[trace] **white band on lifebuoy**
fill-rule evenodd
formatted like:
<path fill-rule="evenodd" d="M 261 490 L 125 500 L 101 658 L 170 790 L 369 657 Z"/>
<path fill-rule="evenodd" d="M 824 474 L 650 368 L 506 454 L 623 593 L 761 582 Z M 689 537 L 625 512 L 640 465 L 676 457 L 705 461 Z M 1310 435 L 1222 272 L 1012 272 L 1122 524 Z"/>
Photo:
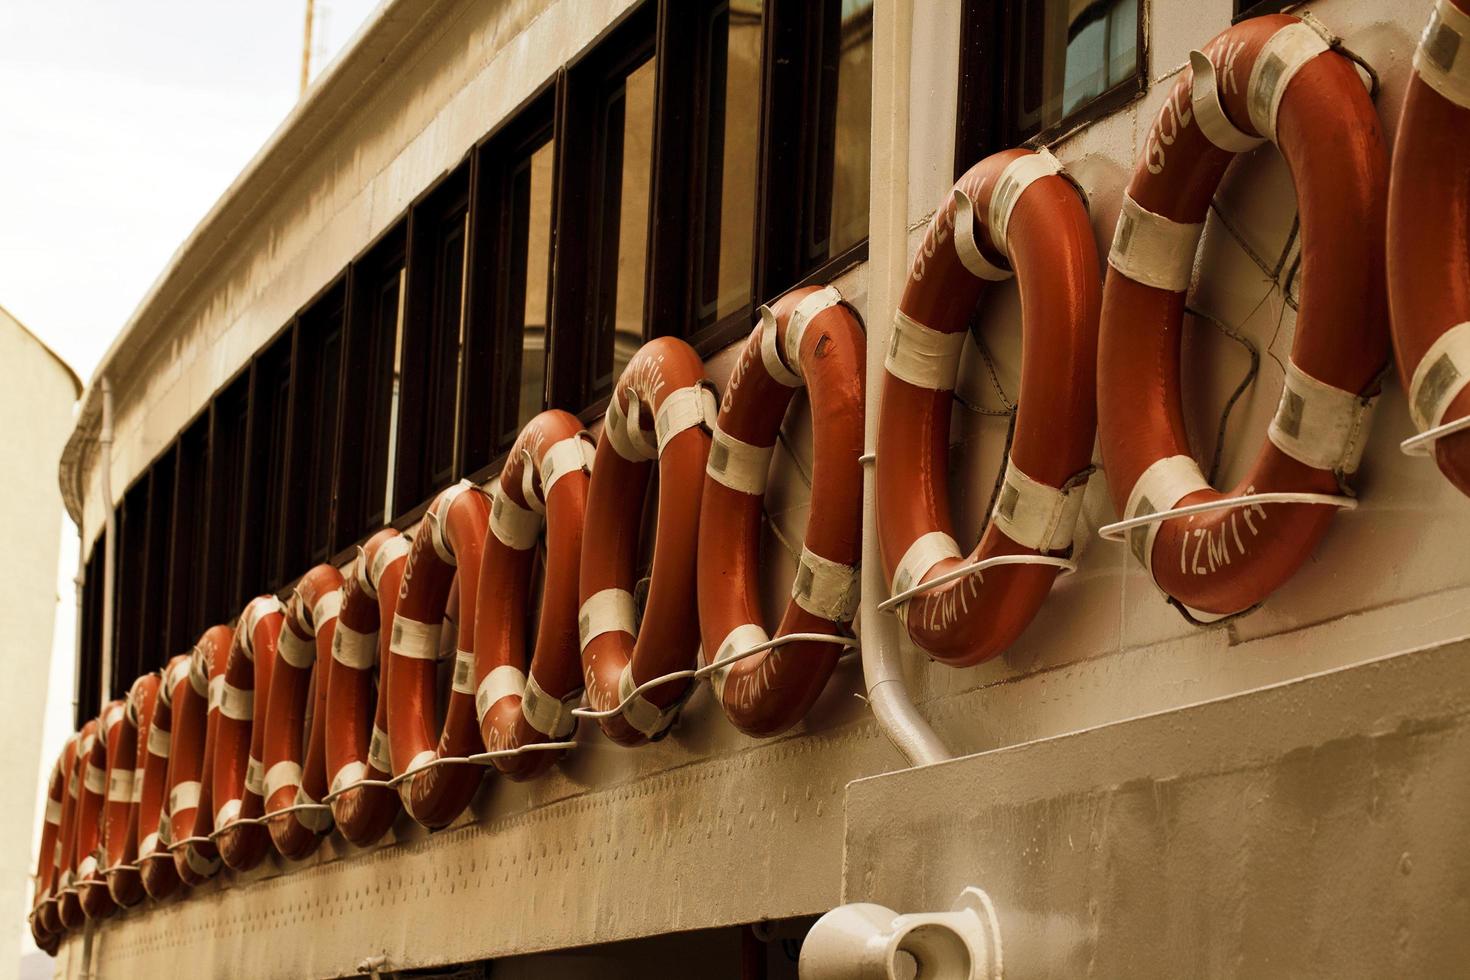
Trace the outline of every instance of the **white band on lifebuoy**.
<path fill-rule="evenodd" d="M 367 762 L 373 769 L 383 773 L 392 773 L 388 734 L 374 725 L 369 745 Z"/>
<path fill-rule="evenodd" d="M 223 695 L 224 675 L 220 674 L 211 677 L 209 681 L 208 690 L 208 711 L 214 711 L 220 708 Z"/>
<path fill-rule="evenodd" d="M 185 678 L 190 668 L 190 658 L 186 658 L 175 663 L 166 676 L 165 686 L 167 694 L 167 702 L 171 707 L 174 693 L 178 686 Z M 84 751 L 87 751 L 90 745 L 90 739 L 84 743 Z"/>
<path fill-rule="evenodd" d="M 950 535 L 941 531 L 931 531 L 919 536 L 907 549 L 895 568 L 890 594 L 897 595 L 920 583 L 927 574 L 941 561 L 962 558 L 962 553 L 958 545 Z M 906 622 L 908 602 L 896 608 L 901 621 Z"/>
<path fill-rule="evenodd" d="M 711 386 L 705 382 L 670 391 L 657 408 L 654 427 L 657 440 L 657 452 L 661 456 L 670 441 L 685 430 L 698 427 L 712 430 L 718 415 L 718 401 Z"/>
<path fill-rule="evenodd" d="M 1033 551 L 1048 552 L 1065 550 L 1073 544 L 1076 526 L 1082 507 L 1086 486 L 1084 481 L 1064 490 L 1035 480 L 1023 472 L 1012 459 L 1008 459 L 1002 485 L 990 520 L 1011 540 Z"/>
<path fill-rule="evenodd" d="M 539 466 L 542 488 L 541 500 L 549 500 L 552 487 L 562 478 L 575 472 L 581 472 L 591 476 L 595 455 L 595 449 L 581 432 L 552 444 L 544 453 Z M 534 500 L 534 494 L 526 497 L 529 504 Z"/>
<path fill-rule="evenodd" d="M 241 799 L 232 799 L 224 802 L 216 811 L 214 822 L 216 831 L 223 830 L 237 818 L 241 810 L 242 804 Z"/>
<path fill-rule="evenodd" d="M 513 695 L 521 696 L 525 687 L 526 679 L 522 671 L 511 665 L 503 664 L 494 668 L 483 678 L 475 691 L 475 701 L 477 721 L 482 724 L 487 713 L 502 698 Z"/>
<path fill-rule="evenodd" d="M 368 573 L 367 592 L 371 597 L 376 598 L 378 586 L 387 567 L 395 561 L 406 557 L 411 549 L 411 541 L 406 535 L 397 535 L 383 542 L 378 549 Z"/>
<path fill-rule="evenodd" d="M 579 638 L 580 648 L 584 651 L 591 641 L 604 633 L 618 631 L 636 636 L 636 606 L 633 595 L 625 589 L 609 588 L 593 594 L 581 606 L 578 613 Z"/>
<path fill-rule="evenodd" d="M 759 309 L 760 350 L 763 365 L 768 375 L 776 382 L 786 387 L 795 388 L 803 386 L 804 382 L 802 376 L 787 365 L 778 349 L 778 322 L 774 311 L 768 306 L 763 305 Z"/>
<path fill-rule="evenodd" d="M 1421 432 L 1444 423 L 1444 416 L 1450 405 L 1470 382 L 1470 321 L 1453 326 L 1436 339 L 1421 358 L 1414 371 L 1409 388 L 1409 403 L 1412 419 Z"/>
<path fill-rule="evenodd" d="M 277 641 L 277 653 L 284 662 L 297 669 L 308 669 L 314 664 L 316 648 L 313 640 L 300 638 L 289 623 L 282 626 Z"/>
<path fill-rule="evenodd" d="M 1292 361 L 1288 360 L 1281 398 L 1275 415 L 1268 428 L 1268 438 L 1278 449 L 1307 466 L 1349 475 L 1357 470 L 1364 451 L 1376 397 L 1370 399 L 1335 387 L 1310 376 Z"/>
<path fill-rule="evenodd" d="M 329 809 L 305 809 L 296 813 L 297 820 L 309 829 L 319 833 L 326 831 L 332 825 L 332 815 Z M 320 807 L 320 802 L 310 795 L 303 785 L 298 785 L 294 804 L 309 807 Z"/>
<path fill-rule="evenodd" d="M 87 791 L 98 796 L 104 795 L 107 790 L 107 778 L 105 769 L 97 766 L 88 760 L 84 768 L 84 785 Z"/>
<path fill-rule="evenodd" d="M 1413 57 L 1413 68 L 1422 81 L 1446 99 L 1463 108 L 1470 108 L 1470 17 L 1448 0 L 1437 0 Z"/>
<path fill-rule="evenodd" d="M 68 794 L 72 799 L 76 799 L 78 795 L 79 785 L 79 775 L 74 769 L 69 776 L 68 785 Z"/>
<path fill-rule="evenodd" d="M 1237 128 L 1226 113 L 1220 99 L 1215 67 L 1207 55 L 1195 49 L 1189 55 L 1193 76 L 1191 87 L 1191 109 L 1193 117 L 1206 139 L 1216 147 L 1231 153 L 1246 152 L 1267 141 L 1263 137 L 1250 135 Z"/>
<path fill-rule="evenodd" d="M 332 640 L 332 656 L 335 661 L 355 670 L 368 670 L 377 662 L 378 644 L 378 632 L 366 633 L 355 630 L 339 620 Z"/>
<path fill-rule="evenodd" d="M 776 446 L 759 446 L 747 443 L 731 435 L 716 425 L 712 431 L 712 441 L 707 463 L 706 472 L 714 481 L 730 489 L 758 497 L 764 495 L 768 480 L 770 461 Z"/>
<path fill-rule="evenodd" d="M 1108 264 L 1127 278 L 1144 285 L 1173 292 L 1186 292 L 1191 281 L 1198 244 L 1204 225 L 1178 222 L 1143 208 L 1125 192 L 1108 258 Z"/>
<path fill-rule="evenodd" d="M 285 608 L 277 596 L 272 595 L 256 597 L 248 604 L 242 616 L 242 627 L 238 635 L 242 649 L 248 659 L 254 660 L 254 634 L 261 621 L 271 614 L 284 614 Z"/>
<path fill-rule="evenodd" d="M 207 877 L 211 876 L 219 870 L 221 859 L 217 856 L 210 858 L 203 857 L 197 850 L 195 846 L 191 845 L 185 848 L 185 857 L 188 864 L 195 873 Z"/>
<path fill-rule="evenodd" d="M 171 789 L 169 793 L 167 810 L 171 818 L 175 818 L 183 811 L 197 808 L 200 801 L 202 787 L 200 782 L 196 780 L 180 782 Z"/>
<path fill-rule="evenodd" d="M 623 392 L 629 404 L 625 409 L 619 399 L 619 393 L 615 390 L 611 398 L 604 421 L 604 430 L 615 452 L 622 458 L 631 462 L 641 462 L 656 459 L 658 455 L 658 446 L 642 431 L 639 419 L 639 402 L 635 393 L 630 389 Z"/>
<path fill-rule="evenodd" d="M 992 243 L 999 253 L 1009 259 L 1008 226 L 1015 208 L 1024 192 L 1038 179 L 1061 173 L 1063 168 L 1055 156 L 1043 148 L 1015 159 L 1004 168 L 991 194 L 988 222 Z"/>
<path fill-rule="evenodd" d="M 399 784 L 399 793 L 408 804 L 412 778 L 427 767 L 436 757 L 436 752 L 432 749 L 427 749 L 415 754 L 402 773 L 410 778 Z"/>
<path fill-rule="evenodd" d="M 341 793 L 345 787 L 361 781 L 366 778 L 366 765 L 359 761 L 352 761 L 343 765 L 332 778 L 330 785 L 330 791 L 329 795 Z"/>
<path fill-rule="evenodd" d="M 202 648 L 196 645 L 191 655 L 189 663 L 189 678 L 192 689 L 200 697 L 205 699 L 208 695 L 209 670 Z"/>
<path fill-rule="evenodd" d="M 52 799 L 48 797 L 45 810 L 44 822 L 51 824 L 59 824 L 61 819 L 61 815 L 63 803 L 58 799 Z"/>
<path fill-rule="evenodd" d="M 1286 26 L 1275 32 L 1265 43 L 1256 58 L 1248 85 L 1247 105 L 1251 123 L 1258 133 L 1274 141 L 1277 137 L 1277 120 L 1281 102 L 1293 78 L 1308 62 L 1331 49 L 1323 37 L 1307 24 L 1298 22 Z"/>
<path fill-rule="evenodd" d="M 140 803 L 144 786 L 145 769 L 140 767 L 133 770 L 133 776 L 130 785 L 130 798 L 129 802 L 135 804 Z"/>
<path fill-rule="evenodd" d="M 264 768 L 262 762 L 251 755 L 247 760 L 244 784 L 247 792 L 263 798 L 264 794 Z"/>
<path fill-rule="evenodd" d="M 450 542 L 447 537 L 447 524 L 449 512 L 459 497 L 468 491 L 477 491 L 477 487 L 470 480 L 461 480 L 460 482 L 442 492 L 426 515 L 426 522 L 428 526 L 430 543 L 441 562 L 452 567 L 457 566 L 457 560 Z"/>
<path fill-rule="evenodd" d="M 966 192 L 957 188 L 953 192 L 955 199 L 954 248 L 962 266 L 974 276 L 985 281 L 998 282 L 1009 280 L 1014 276 L 1014 271 L 994 264 L 984 254 L 975 237 L 975 227 L 977 216 L 973 201 Z"/>
<path fill-rule="evenodd" d="M 166 759 L 170 756 L 171 732 L 157 724 L 150 724 L 147 739 L 147 747 L 150 754 Z"/>
<path fill-rule="evenodd" d="M 497 485 L 492 495 L 490 527 L 497 540 L 512 550 L 524 551 L 534 547 L 540 532 L 542 521 L 541 516 L 534 510 L 520 506 L 507 496 L 502 488 Z"/>
<path fill-rule="evenodd" d="M 124 704 L 121 700 L 110 702 L 103 712 L 100 736 L 103 746 L 107 744 L 109 731 L 118 720 L 124 709 Z"/>
<path fill-rule="evenodd" d="M 473 651 L 456 648 L 451 690 L 455 693 L 470 695 L 475 694 L 474 675 L 475 655 Z"/>
<path fill-rule="evenodd" d="M 264 797 L 267 801 L 274 797 L 277 791 L 285 787 L 299 787 L 303 777 L 302 767 L 298 763 L 288 760 L 284 760 L 273 764 L 264 776 Z"/>
<path fill-rule="evenodd" d="M 393 621 L 390 643 L 390 653 L 412 659 L 435 661 L 439 660 L 439 642 L 443 627 L 442 623 L 428 624 L 411 619 L 401 614 L 396 614 Z"/>
<path fill-rule="evenodd" d="M 1185 454 L 1156 459 L 1140 476 L 1131 490 L 1123 519 L 1130 520 L 1143 514 L 1162 513 L 1175 507 L 1182 498 L 1197 491 L 1211 489 L 1193 458 Z M 1163 522 L 1156 522 L 1128 530 L 1128 547 L 1153 577 L 1152 554 L 1155 540 Z"/>
<path fill-rule="evenodd" d="M 77 880 L 81 882 L 85 882 L 90 880 L 97 869 L 98 865 L 97 858 L 93 854 L 88 854 L 79 861 L 77 872 Z"/>
<path fill-rule="evenodd" d="M 146 857 L 158 850 L 160 835 L 157 831 L 148 833 L 139 844 L 139 858 Z"/>
<path fill-rule="evenodd" d="M 331 590 L 321 597 L 312 608 L 311 615 L 311 626 L 315 632 L 320 632 L 324 625 L 339 616 L 342 599 L 341 588 Z"/>
<path fill-rule="evenodd" d="M 131 802 L 133 792 L 134 770 L 130 768 L 122 768 L 114 767 L 108 780 L 106 801 L 125 804 Z"/>
<path fill-rule="evenodd" d="M 535 730 L 552 739 L 566 738 L 576 727 L 577 719 L 572 713 L 581 699 L 581 689 L 571 692 L 563 699 L 556 698 L 543 689 L 532 672 L 526 679 L 522 696 L 521 710 L 526 722 Z"/>
<path fill-rule="evenodd" d="M 952 333 L 941 332 L 918 322 L 899 309 L 894 312 L 894 324 L 884 364 L 886 371 L 895 377 L 917 387 L 932 390 L 945 391 L 954 389 L 966 335 L 963 330 Z"/>
<path fill-rule="evenodd" d="M 712 659 L 707 659 L 707 664 L 716 664 L 739 655 L 757 646 L 769 642 L 769 636 L 760 625 L 753 623 L 746 623 L 735 627 L 725 636 Z M 718 700 L 723 701 L 725 693 L 725 687 L 732 665 L 727 664 L 714 670 L 708 675 Z"/>
<path fill-rule="evenodd" d="M 251 721 L 253 717 L 253 689 L 241 689 L 225 681 L 221 685 L 219 709 L 222 715 L 237 721 Z"/>
<path fill-rule="evenodd" d="M 790 314 L 784 338 L 784 350 L 786 362 L 798 376 L 803 377 L 800 360 L 800 352 L 805 332 L 811 321 L 821 313 L 844 302 L 841 293 L 834 287 L 829 285 L 807 295 L 800 300 Z"/>
<path fill-rule="evenodd" d="M 857 609 L 860 596 L 859 567 L 829 560 L 803 546 L 792 587 L 791 596 L 800 608 L 817 617 L 837 623 L 849 623 Z"/>
<path fill-rule="evenodd" d="M 620 675 L 618 696 L 620 702 L 626 702 L 621 714 L 631 727 L 650 738 L 655 737 L 670 726 L 682 705 L 681 700 L 664 709 L 650 701 L 643 694 L 631 695 L 639 683 L 634 680 L 631 661 L 624 666 Z"/>

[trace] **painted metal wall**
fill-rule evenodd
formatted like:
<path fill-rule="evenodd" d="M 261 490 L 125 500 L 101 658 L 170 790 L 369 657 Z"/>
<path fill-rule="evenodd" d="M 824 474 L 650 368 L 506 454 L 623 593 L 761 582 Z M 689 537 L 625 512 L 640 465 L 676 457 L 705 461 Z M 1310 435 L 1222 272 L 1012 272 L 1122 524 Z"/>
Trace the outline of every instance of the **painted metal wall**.
<path fill-rule="evenodd" d="M 288 874 L 277 868 L 209 885 L 187 900 L 129 915 L 101 929 L 98 950 L 117 976 L 140 975 L 181 958 L 260 976 L 345 973 L 374 953 L 398 967 L 503 955 L 814 912 L 882 888 L 842 874 L 845 784 L 902 765 L 862 704 L 856 666 L 841 667 L 811 717 L 788 737 L 760 743 L 734 733 L 700 690 L 668 740 L 631 752 L 588 732 L 560 770 L 529 786 L 490 784 L 457 827 L 434 836 L 400 825 L 393 845 L 354 855 L 338 843 Z M 1398 383 L 1389 380 L 1358 482 L 1363 506 L 1341 516 L 1311 562 L 1259 611 L 1216 630 L 1191 627 L 1169 607 L 1121 546 L 1099 542 L 1091 532 L 1114 518 L 1101 472 L 1087 490 L 1080 571 L 1059 583 L 1043 614 L 1006 657 L 962 671 L 930 665 L 910 650 L 908 679 L 926 717 L 960 754 L 1003 748 L 1188 706 L 1470 634 L 1470 562 L 1463 557 L 1470 509 L 1427 461 L 1402 458 L 1396 445 L 1411 429 Z M 479 135 L 613 18 L 625 3 L 564 0 L 494 4 L 439 2 L 425 6 L 327 126 L 276 137 L 305 155 L 270 175 L 270 200 L 241 220 L 234 238 L 209 258 L 167 304 L 139 311 L 154 340 L 121 377 L 114 487 L 122 487 L 272 332 Z M 871 261 L 838 284 L 867 316 L 870 343 L 883 343 L 913 248 L 952 177 L 959 4 L 877 0 Z M 1151 120 L 1188 55 L 1230 22 L 1230 0 L 1155 0 L 1147 5 L 1151 89 L 1141 100 L 1053 147 L 1087 190 L 1103 255 L 1127 178 Z M 1262 373 L 1225 428 L 1223 481 L 1247 466 L 1276 402 L 1293 320 L 1276 288 L 1213 217 L 1206 233 L 1194 303 L 1261 348 Z M 1383 75 L 1380 113 L 1392 133 L 1415 39 L 1430 4 L 1327 0 L 1307 5 Z M 1269 147 L 1238 164 L 1220 195 L 1220 211 L 1256 253 L 1275 257 L 1294 213 L 1289 177 Z M 1186 341 L 1188 415 L 1197 456 L 1211 458 L 1220 411 L 1246 364 L 1240 347 L 1207 324 L 1192 325 Z M 957 408 L 952 482 L 962 536 L 977 536 L 1003 450 L 1004 421 Z M 1013 288 L 988 298 L 983 328 L 1001 389 L 1014 398 L 1020 347 Z M 804 518 L 806 493 L 791 459 L 778 455 L 772 516 L 794 531 Z M 875 876 L 919 834 L 967 832 L 942 822 L 865 840 Z M 997 395 L 975 349 L 968 350 L 959 390 L 976 406 L 995 407 Z M 895 900 L 948 899 L 949 876 L 935 872 L 895 893 Z M 771 605 L 790 584 L 791 562 L 772 541 Z M 994 846 L 1026 846 L 1021 825 L 988 822 Z M 788 423 L 798 457 L 811 449 L 800 412 Z M 87 499 L 87 536 L 95 535 L 104 503 Z M 717 383 L 730 369 L 728 352 L 710 365 Z M 1189 810 L 1180 819 L 1210 820 L 1209 812 Z"/>

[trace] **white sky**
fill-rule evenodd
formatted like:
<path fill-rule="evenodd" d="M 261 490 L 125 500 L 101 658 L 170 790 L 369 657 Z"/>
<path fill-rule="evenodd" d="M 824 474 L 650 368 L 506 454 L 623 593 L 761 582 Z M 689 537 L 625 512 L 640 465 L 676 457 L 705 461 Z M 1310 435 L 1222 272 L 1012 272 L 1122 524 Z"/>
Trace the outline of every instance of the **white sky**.
<path fill-rule="evenodd" d="M 298 98 L 305 0 L 254 0 L 250 3 L 172 0 L 3 0 L 0 4 L 0 303 L 59 353 L 86 382 L 108 345 L 181 243 L 288 113 Z M 57 614 L 36 811 L 39 820 L 45 773 L 71 727 L 77 543 L 75 529 L 66 521 L 61 541 Z M 329 62 L 375 8 L 379 0 L 317 0 L 312 75 Z M 36 951 L 23 924 L 23 953 Z M 0 977 L 12 975 L 12 964 L 0 963 Z"/>

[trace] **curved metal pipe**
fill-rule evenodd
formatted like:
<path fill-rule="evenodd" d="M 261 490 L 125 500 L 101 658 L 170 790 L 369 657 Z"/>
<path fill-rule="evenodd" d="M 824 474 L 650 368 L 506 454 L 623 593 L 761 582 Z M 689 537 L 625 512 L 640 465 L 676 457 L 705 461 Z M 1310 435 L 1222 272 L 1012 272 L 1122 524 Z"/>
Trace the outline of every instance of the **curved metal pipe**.
<path fill-rule="evenodd" d="M 104 509 L 105 525 L 100 667 L 99 682 L 99 705 L 107 700 L 112 686 L 113 636 L 116 551 L 116 523 L 111 484 L 111 474 L 113 431 L 113 407 L 111 387 L 106 375 L 101 378 L 100 389 L 102 403 L 99 442 L 99 490 Z"/>
<path fill-rule="evenodd" d="M 881 388 L 874 380 L 883 378 L 892 314 L 908 274 L 907 222 L 909 91 L 912 12 L 910 0 L 879 0 L 874 6 L 874 79 L 889 78 L 888 83 L 875 85 L 873 94 L 869 280 L 868 309 L 873 312 L 867 324 L 865 455 L 875 453 Z M 876 529 L 874 466 L 864 468 L 864 499 L 861 603 L 859 624 L 864 676 L 868 700 L 880 728 L 912 766 L 928 765 L 953 756 L 913 705 L 908 693 L 901 662 L 900 625 L 895 616 L 877 611 L 878 602 L 887 595 Z M 879 70 L 884 61 L 892 71 Z"/>

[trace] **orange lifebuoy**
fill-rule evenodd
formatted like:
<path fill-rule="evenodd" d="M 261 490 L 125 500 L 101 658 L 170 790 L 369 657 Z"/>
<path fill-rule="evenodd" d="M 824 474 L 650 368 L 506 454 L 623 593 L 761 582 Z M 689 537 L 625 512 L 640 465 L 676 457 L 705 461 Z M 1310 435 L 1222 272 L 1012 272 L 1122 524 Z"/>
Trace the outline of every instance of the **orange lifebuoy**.
<path fill-rule="evenodd" d="M 386 669 L 389 677 L 388 735 L 395 778 L 410 774 L 399 785 L 399 794 L 408 813 L 427 828 L 445 827 L 466 808 L 481 782 L 481 767 L 465 763 L 437 764 L 437 760 L 463 758 L 479 751 L 481 743 L 475 717 L 473 677 L 474 661 L 475 597 L 490 509 L 485 495 L 467 481 L 441 492 L 431 504 L 410 549 L 395 610 L 387 626 L 390 638 Z M 441 733 L 432 731 L 438 712 L 437 680 L 441 635 L 451 594 L 456 589 L 463 598 L 457 631 L 452 684 Z"/>
<path fill-rule="evenodd" d="M 1406 441 L 1405 452 L 1432 453 L 1441 471 L 1461 492 L 1470 495 L 1470 378 L 1470 223 L 1470 186 L 1464 178 L 1470 170 L 1470 0 L 1438 0 L 1415 53 L 1394 147 L 1387 206 L 1387 276 L 1393 338 L 1400 376 L 1408 396 L 1411 417 L 1419 430 L 1443 433 Z M 1426 223 L 1446 233 L 1426 234 Z"/>
<path fill-rule="evenodd" d="M 105 860 L 103 845 L 104 812 L 109 791 L 108 775 L 111 743 L 117 739 L 124 712 L 124 701 L 115 700 L 105 705 L 98 717 L 97 737 L 85 765 L 78 807 L 77 828 L 77 887 L 82 911 L 87 919 L 98 920 L 111 916 L 117 908 L 102 872 Z"/>
<path fill-rule="evenodd" d="M 262 759 L 267 702 L 284 610 L 275 595 L 263 595 L 251 600 L 242 612 L 230 647 L 221 690 L 212 787 L 215 812 L 214 833 L 221 858 L 233 871 L 246 871 L 258 865 L 270 847 L 269 831 L 255 821 L 263 815 L 265 786 Z"/>
<path fill-rule="evenodd" d="M 709 454 L 700 513 L 698 575 L 699 614 L 705 659 L 713 664 L 768 642 L 759 602 L 761 515 L 770 462 L 792 394 L 804 384 L 810 393 L 814 448 L 810 517 L 791 596 L 776 632 L 777 637 L 798 633 L 842 634 L 857 610 L 861 543 L 865 346 L 861 325 L 835 288 L 808 287 L 792 291 L 761 311 L 761 321 L 742 349 L 724 392 Z M 765 649 L 711 674 L 717 699 L 736 728 L 755 736 L 779 735 L 804 716 L 824 688 L 842 648 L 819 642 L 799 642 L 777 649 Z"/>
<path fill-rule="evenodd" d="M 139 738 L 145 754 L 138 811 L 137 848 L 141 879 L 146 893 L 155 900 L 161 900 L 176 892 L 181 883 L 168 843 L 171 835 L 166 809 L 168 793 L 168 767 L 172 744 L 172 679 L 177 680 L 177 672 L 189 670 L 190 656 L 178 655 L 171 659 L 151 690 L 147 690 L 139 708 Z"/>
<path fill-rule="evenodd" d="M 493 493 L 476 605 L 475 672 L 476 709 L 481 737 L 487 751 L 506 751 L 568 738 L 577 724 L 572 712 L 580 698 L 582 686 L 577 627 L 578 575 L 593 448 L 577 417 L 557 409 L 537 414 L 524 428 L 513 445 Z M 526 657 L 526 620 L 534 561 L 544 515 L 546 531 L 545 576 L 535 648 L 528 669 Z M 555 760 L 555 752 L 540 751 L 493 759 L 498 771 L 514 779 L 528 779 L 545 771 Z"/>
<path fill-rule="evenodd" d="M 1103 306 L 1099 363 L 1100 442 L 1111 494 L 1127 525 L 1180 508 L 1214 509 L 1130 527 L 1127 542 L 1162 591 L 1187 612 L 1215 617 L 1239 613 L 1256 605 L 1294 573 L 1326 531 L 1335 505 L 1348 505 L 1346 479 L 1357 469 L 1388 348 L 1383 281 L 1383 227 L 1387 161 L 1377 115 L 1352 62 L 1339 54 L 1310 26 L 1295 17 L 1275 15 L 1247 20 L 1217 35 L 1172 88 L 1148 134 L 1145 151 L 1128 186 L 1112 245 Z M 1266 440 L 1246 477 L 1226 496 L 1210 487 L 1190 453 L 1180 396 L 1181 320 L 1198 242 L 1213 195 L 1233 155 L 1268 138 L 1281 149 L 1299 192 L 1303 294 L 1281 400 Z M 1240 498 L 1267 494 L 1293 495 L 1244 507 Z"/>
<path fill-rule="evenodd" d="M 68 739 L 52 768 L 49 780 L 38 857 L 30 924 L 33 938 L 39 947 L 53 955 L 58 947 L 60 935 L 55 899 L 55 880 L 61 847 L 61 822 L 69 772 L 67 761 L 68 752 L 74 752 L 76 736 L 72 735 Z"/>
<path fill-rule="evenodd" d="M 146 747 L 139 737 L 139 714 L 143 700 L 149 687 L 156 693 L 159 678 L 154 674 L 145 674 L 134 681 L 125 700 L 125 708 L 121 724 L 108 749 L 108 791 L 104 811 L 105 876 L 113 899 L 120 907 L 131 907 L 144 897 L 140 873 L 136 866 L 138 812 Z"/>
<path fill-rule="evenodd" d="M 80 730 L 78 744 L 71 760 L 67 798 L 63 807 L 62 828 L 62 847 L 58 885 L 58 913 L 61 925 L 68 930 L 78 929 L 84 924 L 86 917 L 82 909 L 78 886 L 78 842 L 80 835 L 82 800 L 87 771 L 97 739 L 98 719 L 94 718 L 87 721 Z M 102 783 L 102 778 L 98 777 L 95 782 Z"/>
<path fill-rule="evenodd" d="M 168 776 L 167 810 L 171 833 L 169 845 L 180 879 L 192 886 L 201 884 L 219 871 L 220 861 L 217 847 L 206 839 L 212 829 L 211 783 L 213 738 L 218 732 L 217 685 L 211 677 L 221 672 L 234 635 L 228 626 L 218 625 L 205 630 L 191 652 L 185 676 L 170 678 L 171 742 Z"/>
<path fill-rule="evenodd" d="M 387 633 L 380 635 L 380 623 L 393 617 L 410 542 L 393 528 L 384 528 L 372 536 L 360 552 L 342 590 L 342 599 L 332 643 L 332 667 L 328 675 L 327 722 L 325 745 L 327 771 L 331 774 L 329 798 L 336 827 L 349 841 L 361 847 L 378 841 L 392 824 L 400 809 L 397 793 L 380 785 L 359 785 L 385 782 L 392 775 L 387 738 L 387 672 L 380 670 L 381 680 L 374 684 L 374 669 L 386 655 Z"/>
<path fill-rule="evenodd" d="M 599 719 L 604 733 L 615 742 L 630 746 L 662 735 L 672 723 L 689 689 L 688 681 L 668 682 L 638 694 L 635 689 L 651 680 L 692 665 L 699 642 L 696 597 L 696 553 L 702 482 L 718 405 L 699 356 L 684 341 L 666 337 L 650 341 L 632 356 L 614 389 L 598 443 L 589 490 L 579 578 L 579 641 L 586 694 L 594 712 L 616 712 Z M 644 502 L 654 459 L 659 472 L 657 522 L 650 583 L 642 624 L 638 626 L 634 591 Z"/>
<path fill-rule="evenodd" d="M 324 564 L 313 567 L 302 577 L 291 596 L 277 643 L 277 658 L 271 679 L 265 726 L 264 756 L 265 810 L 268 815 L 295 807 L 269 821 L 269 831 L 277 851 L 286 858 L 298 861 L 311 853 L 331 827 L 330 808 L 318 802 L 326 795 L 325 735 L 326 721 L 325 703 L 331 664 L 331 649 L 340 606 L 342 577 L 335 566 Z"/>
<path fill-rule="evenodd" d="M 1095 383 L 1099 280 L 1097 252 L 1084 201 L 1055 158 L 1045 151 L 1009 150 L 987 157 L 964 174 L 934 216 L 917 253 L 897 311 L 885 364 L 876 452 L 877 527 L 884 569 L 897 610 L 914 642 L 936 660 L 958 667 L 993 658 L 1010 646 L 1032 620 L 1070 553 L 1090 464 L 1095 431 Z M 1019 280 L 1023 338 L 1021 389 L 1012 445 L 986 528 L 975 551 L 966 558 L 953 538 L 947 478 L 952 395 L 970 317 L 987 285 L 1014 276 Z"/>

